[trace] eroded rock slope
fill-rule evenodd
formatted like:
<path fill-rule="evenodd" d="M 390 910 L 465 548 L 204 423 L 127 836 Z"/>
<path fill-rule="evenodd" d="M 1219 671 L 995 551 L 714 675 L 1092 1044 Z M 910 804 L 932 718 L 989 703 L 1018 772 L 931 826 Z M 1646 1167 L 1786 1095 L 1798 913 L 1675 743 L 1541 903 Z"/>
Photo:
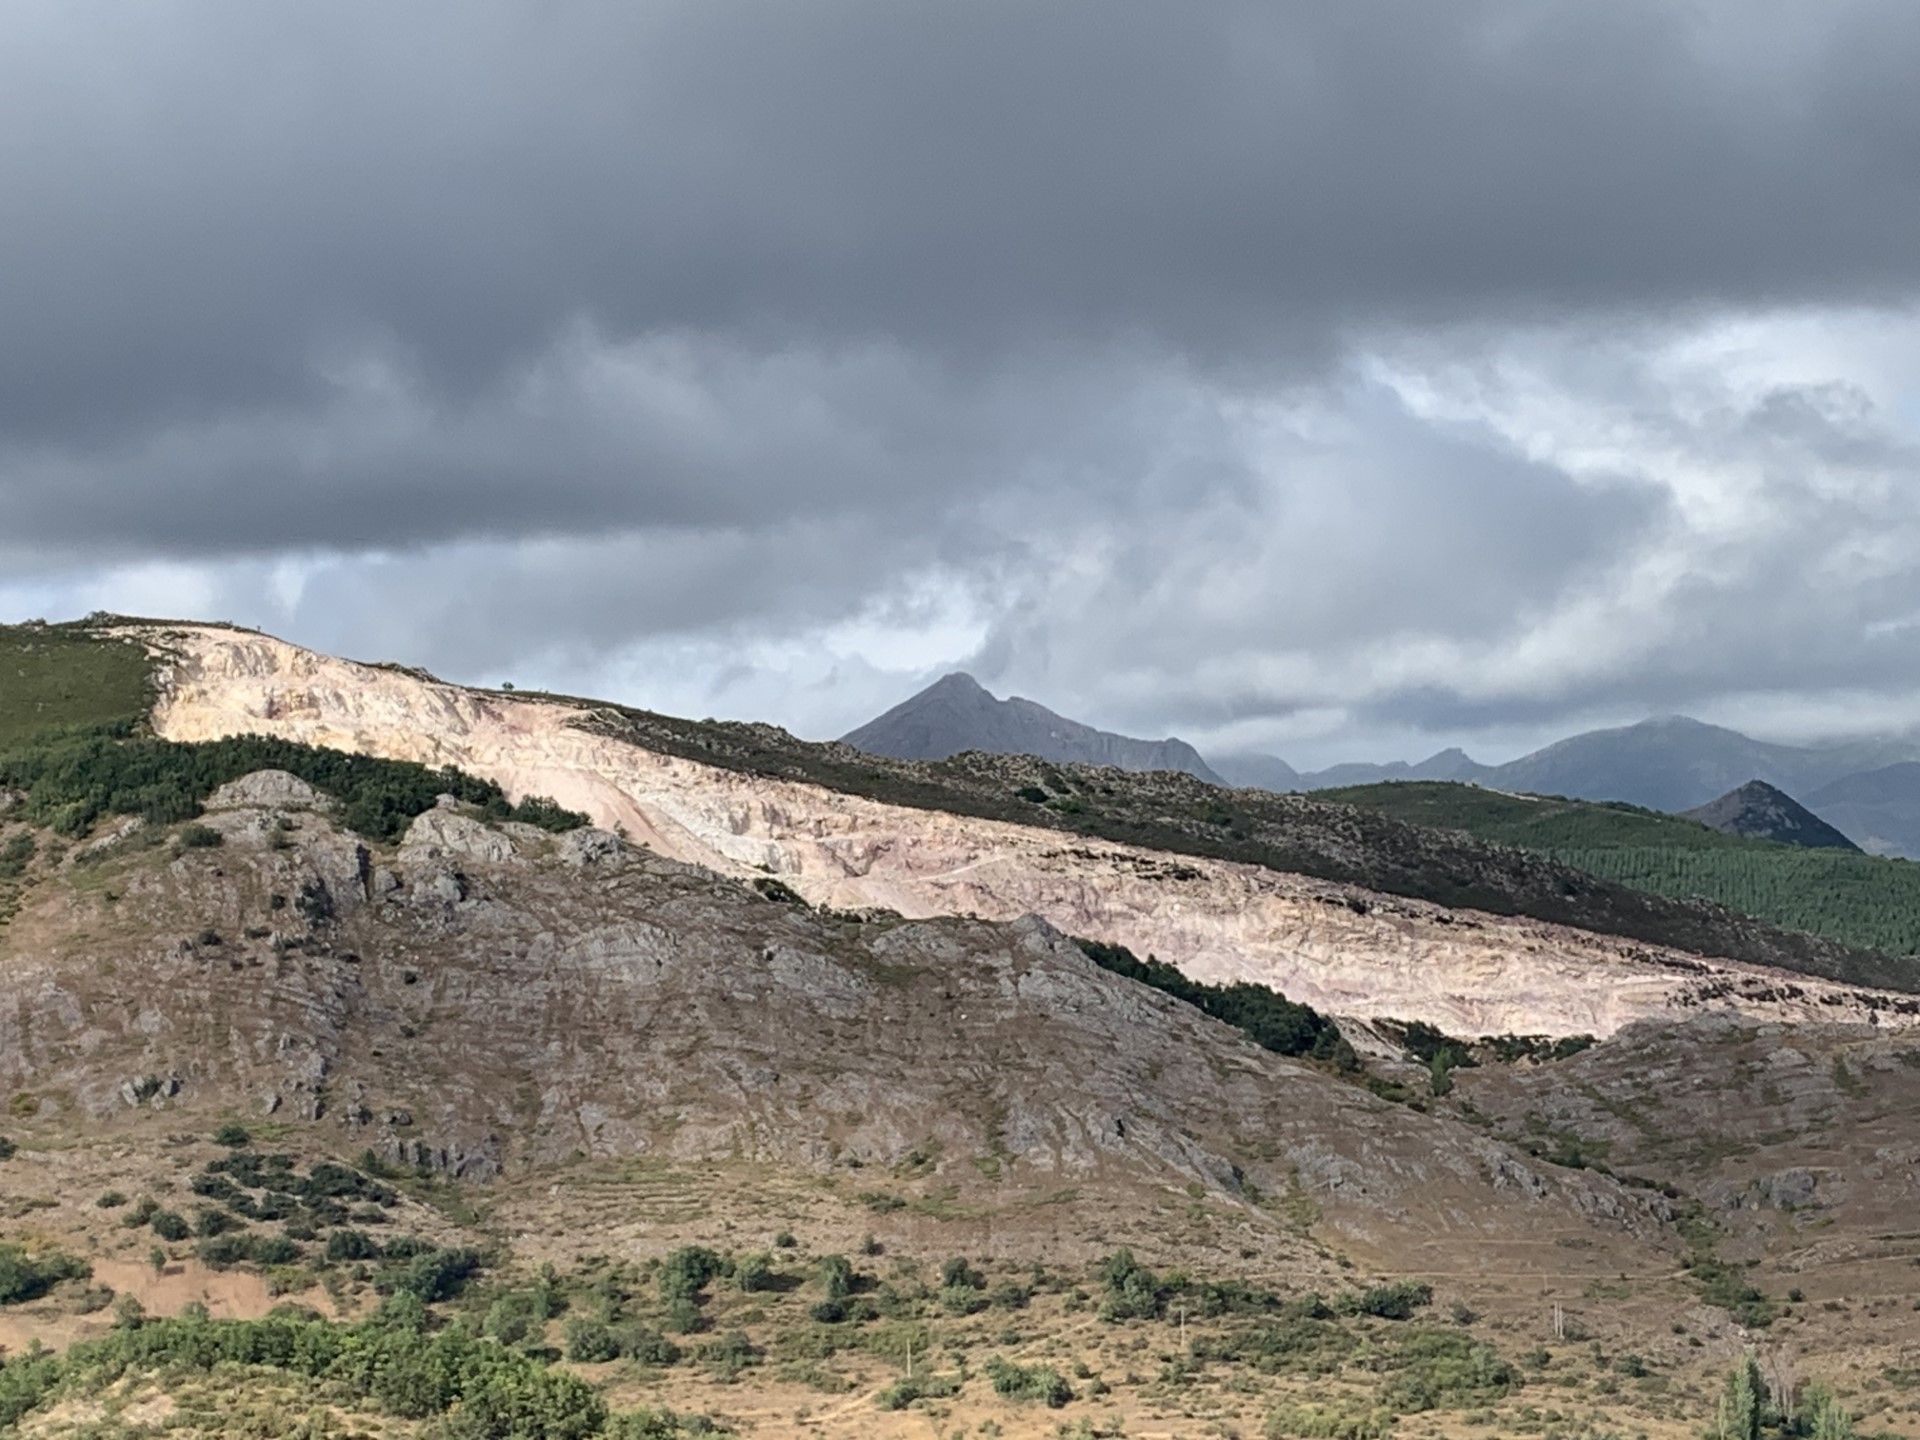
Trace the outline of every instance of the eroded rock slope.
<path fill-rule="evenodd" d="M 733 875 L 775 874 L 813 902 L 840 908 L 883 907 L 914 917 L 961 913 L 1005 921 L 1033 913 L 1064 932 L 1106 939 L 1170 961 L 1200 979 L 1252 979 L 1339 1014 L 1420 1018 L 1455 1033 L 1606 1034 L 1636 1020 L 1728 1006 L 1760 1018 L 1908 1024 L 1915 1000 L 1533 921 L 1447 908 L 1212 857 L 1179 855 L 997 820 L 919 809 L 659 752 L 606 732 L 584 707 L 463 689 L 403 669 L 348 663 L 252 633 L 209 627 L 149 627 L 138 631 L 164 660 L 155 727 L 163 736 L 190 741 L 251 732 L 436 765 L 454 765 L 496 781 L 514 795 L 546 794 L 664 855 Z"/>

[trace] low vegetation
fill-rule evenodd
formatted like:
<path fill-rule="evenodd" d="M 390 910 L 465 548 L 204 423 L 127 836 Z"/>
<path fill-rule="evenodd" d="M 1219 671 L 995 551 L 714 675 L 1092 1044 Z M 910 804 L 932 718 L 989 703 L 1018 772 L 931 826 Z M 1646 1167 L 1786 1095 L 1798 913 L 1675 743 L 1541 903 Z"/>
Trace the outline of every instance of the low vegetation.
<path fill-rule="evenodd" d="M 1288 1056 L 1308 1056 L 1350 1071 L 1359 1068 L 1356 1056 L 1333 1022 L 1306 1005 L 1289 1001 L 1270 987 L 1243 982 L 1220 986 L 1193 981 L 1173 966 L 1150 957 L 1143 963 L 1127 947 L 1080 939 L 1079 946 L 1102 969 L 1144 983 L 1242 1031 L 1263 1048 Z"/>
<path fill-rule="evenodd" d="M 586 824 L 586 817 L 537 796 L 513 805 L 497 785 L 453 769 L 436 770 L 413 763 L 377 759 L 261 736 L 244 736 L 198 743 L 177 743 L 134 734 L 126 725 L 56 732 L 0 753 L 0 786 L 26 792 L 22 816 L 66 835 L 83 835 L 106 815 L 132 815 L 158 826 L 195 819 L 214 789 L 257 770 L 274 769 L 290 772 L 338 802 L 343 823 L 370 838 L 391 842 L 444 793 L 480 808 L 487 816 L 562 831 Z M 179 839 L 182 846 L 218 845 L 219 833 L 207 827 L 188 825 Z"/>
<path fill-rule="evenodd" d="M 1364 1437 L 1408 1433 L 1405 1416 L 1457 1411 L 1476 1433 L 1581 1434 L 1568 1407 L 1589 1396 L 1618 1415 L 1627 1383 L 1645 1412 L 1714 1419 L 1716 1435 L 1854 1437 L 1845 1408 L 1817 1387 L 1797 1393 L 1792 1414 L 1751 1369 L 1719 1400 L 1690 1386 L 1683 1393 L 1641 1355 L 1503 1355 L 1460 1304 L 1435 1316 L 1431 1288 L 1417 1281 L 1366 1282 L 1323 1296 L 1150 1268 L 1123 1249 L 1084 1271 L 950 1257 L 939 1263 L 810 1252 L 796 1243 L 732 1252 L 690 1244 L 648 1261 L 591 1257 L 568 1269 L 483 1268 L 478 1251 L 396 1235 L 404 1178 L 364 1165 L 295 1161 L 225 1129 L 223 1151 L 189 1175 L 190 1189 L 215 1212 L 235 1218 L 199 1240 L 200 1250 L 298 1229 L 348 1207 L 353 1224 L 321 1224 L 299 1261 L 364 1318 L 334 1321 L 289 1304 L 258 1320 L 212 1320 L 196 1306 L 171 1319 L 149 1319 L 137 1304 L 78 1293 L 87 1267 L 53 1252 L 0 1247 L 0 1277 L 30 1272 L 25 1303 L 114 1309 L 115 1329 L 55 1354 L 30 1352 L 0 1360 L 0 1430 L 75 1401 L 119 1405 L 146 1385 L 178 1399 L 177 1425 L 197 1433 L 304 1434 L 305 1416 L 328 1410 L 341 1433 L 423 1434 L 447 1440 L 653 1440 L 726 1432 L 722 1423 L 664 1410 L 622 1410 L 612 1397 L 645 1396 L 672 1371 L 675 1396 L 739 1394 L 715 1410 L 753 1411 L 760 1376 L 830 1395 L 856 1434 L 859 1414 L 922 1408 L 944 1434 L 955 1402 L 1008 1408 L 967 1433 L 1115 1434 L 1115 1392 L 1184 1428 L 1232 1396 L 1257 1406 L 1249 1434 Z M 143 1226 L 172 1211 L 147 1201 L 112 1210 Z M 1530 1419 L 1544 1410 L 1569 1423 L 1543 1430 Z M 1049 1337 L 1083 1334 L 1064 1349 Z"/>
<path fill-rule="evenodd" d="M 197 1315 L 145 1323 L 72 1347 L 62 1355 L 30 1355 L 0 1367 L 0 1427 L 14 1425 L 34 1409 L 63 1394 L 98 1390 L 126 1375 L 162 1371 L 180 1374 L 234 1366 L 285 1372 L 319 1383 L 321 1397 L 409 1420 L 454 1415 L 449 1437 L 523 1436 L 554 1440 L 638 1434 L 612 1415 L 598 1393 L 577 1377 L 454 1326 L 430 1334 L 420 1313 L 400 1307 L 358 1324 L 337 1324 L 292 1311 L 256 1321 L 213 1321 Z"/>

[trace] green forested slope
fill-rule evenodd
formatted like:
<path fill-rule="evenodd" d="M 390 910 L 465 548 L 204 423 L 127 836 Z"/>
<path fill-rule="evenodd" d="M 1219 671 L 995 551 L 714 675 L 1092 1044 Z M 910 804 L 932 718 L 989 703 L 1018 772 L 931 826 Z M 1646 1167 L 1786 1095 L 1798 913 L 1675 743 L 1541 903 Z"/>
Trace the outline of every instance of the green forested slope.
<path fill-rule="evenodd" d="M 1317 793 L 1315 798 L 1333 800 L 1413 823 L 1463 831 L 1478 838 L 1538 851 L 1604 879 L 1673 898 L 1702 897 L 1766 921 L 1899 955 L 1920 952 L 1920 863 L 1836 850 L 1817 850 L 1731 836 L 1693 821 L 1619 804 L 1512 795 L 1453 783 L 1392 783 Z"/>

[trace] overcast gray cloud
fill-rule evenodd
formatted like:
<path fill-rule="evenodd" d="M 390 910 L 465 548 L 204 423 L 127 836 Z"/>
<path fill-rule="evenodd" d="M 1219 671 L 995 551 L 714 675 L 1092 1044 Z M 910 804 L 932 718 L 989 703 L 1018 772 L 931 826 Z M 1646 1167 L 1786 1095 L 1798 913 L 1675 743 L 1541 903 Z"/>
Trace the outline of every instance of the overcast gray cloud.
<path fill-rule="evenodd" d="M 347 651 L 835 732 L 952 663 L 1097 722 L 1322 760 L 1463 741 L 1493 756 L 1581 723 L 1683 709 L 1764 732 L 1920 722 L 1917 456 L 1920 452 L 1920 12 L 1905 3 L 997 4 L 842 3 L 329 7 L 61 4 L 10 5 L 0 39 L 0 612 L 136 608 L 217 613 Z"/>

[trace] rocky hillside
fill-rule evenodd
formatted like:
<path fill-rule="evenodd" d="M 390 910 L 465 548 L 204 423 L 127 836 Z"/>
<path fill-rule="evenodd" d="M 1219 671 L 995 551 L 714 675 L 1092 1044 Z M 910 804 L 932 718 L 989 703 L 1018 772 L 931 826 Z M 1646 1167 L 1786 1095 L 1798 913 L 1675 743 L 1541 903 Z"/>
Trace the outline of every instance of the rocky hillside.
<path fill-rule="evenodd" d="M 1196 781 L 983 757 L 938 766 L 880 761 L 753 727 L 703 726 L 573 701 L 478 692 L 217 627 L 124 627 L 91 689 L 36 685 L 33 713 L 83 726 L 136 701 L 163 738 L 59 740 L 0 810 L 0 1420 L 31 1434 L 290 1433 L 321 1409 L 355 1432 L 399 1436 L 874 1436 L 1236 1433 L 1539 1433 L 1549 1407 L 1576 1433 L 1697 1434 L 1727 1366 L 1756 1342 L 1847 1388 L 1892 1434 L 1913 1427 L 1898 1383 L 1919 1339 L 1902 1223 L 1920 1166 L 1900 1130 L 1920 1068 L 1914 998 L 1356 884 L 1339 867 L 1527 900 L 1574 871 L 1334 804 L 1240 808 Z M 1275 1054 L 1229 1018 L 1095 961 L 1070 934 L 1156 952 L 1202 980 L 1256 982 L 1336 1013 L 1366 1066 Z M 340 799 L 288 774 L 221 771 L 259 743 L 195 743 L 263 731 Z M 458 800 L 435 804 L 421 771 L 299 750 L 301 744 L 430 765 Z M 1658 905 L 1747 943 L 1781 943 L 1705 909 Z M 346 1357 L 309 1376 L 298 1365 L 372 1351 L 389 1380 L 356 1386 Z M 131 761 L 90 793 L 104 744 Z M 227 782 L 186 808 L 181 776 Z M 1620 915 L 1600 885 L 1564 899 Z"/>
<path fill-rule="evenodd" d="M 1420 1017 L 1459 1033 L 1603 1034 L 1632 1019 L 1728 1000 L 1779 1013 L 1906 1014 L 1913 1002 L 1698 958 L 1715 951 L 1883 983 L 1910 983 L 1903 965 L 1762 927 L 1713 909 L 1630 892 L 1532 856 L 1297 798 L 1227 796 L 1186 776 L 1067 770 L 1031 760 L 973 755 L 935 766 L 875 760 L 842 747 L 808 746 L 768 727 L 700 725 L 606 707 L 461 689 L 394 668 L 354 665 L 243 631 L 182 627 L 133 630 L 164 657 L 153 724 L 162 735 L 188 741 L 252 732 L 473 772 L 517 795 L 548 795 L 664 855 L 736 875 L 775 874 L 809 900 L 841 908 L 878 906 L 917 916 L 971 913 L 1010 921 L 1032 912 L 1063 930 L 1159 955 L 1202 979 L 1253 979 L 1335 1012 Z"/>
<path fill-rule="evenodd" d="M 1111 733 L 1068 719 L 1022 696 L 997 699 L 968 674 L 956 671 L 843 737 L 844 744 L 874 755 L 907 760 L 943 760 L 968 751 L 1027 756 L 1062 764 L 1110 767 L 1133 772 L 1176 771 L 1215 785 L 1224 783 L 1192 747 L 1179 739 L 1142 740 Z"/>
<path fill-rule="evenodd" d="M 225 1434 L 224 1408 L 257 1434 L 288 1433 L 305 1406 L 333 1404 L 369 1434 L 434 1435 L 376 1417 L 433 1415 L 418 1391 L 294 1386 L 292 1324 L 314 1345 L 366 1345 L 414 1326 L 466 1366 L 520 1365 L 518 1384 L 570 1397 L 571 1414 L 478 1433 L 576 1437 L 711 1433 L 658 1416 L 616 1430 L 599 1396 L 713 1412 L 733 1434 L 900 1437 L 927 1433 L 921 1391 L 899 1389 L 903 1335 L 939 1379 L 930 1414 L 1034 1437 L 1081 1419 L 1155 1437 L 1187 1434 L 1196 1408 L 1245 1434 L 1276 1414 L 1301 1427 L 1470 1411 L 1520 1434 L 1543 1405 L 1666 1438 L 1694 1433 L 1726 1364 L 1756 1337 L 1780 1336 L 1809 1375 L 1842 1374 L 1853 1356 L 1896 1368 L 1912 1339 L 1901 1231 L 1920 1161 L 1902 1135 L 1916 1042 L 1869 1027 L 1759 1025 L 1732 1015 L 1641 1023 L 1568 1059 L 1432 1072 L 1378 1060 L 1370 1077 L 1279 1057 L 1186 1005 L 1097 966 L 1049 925 L 820 911 L 769 879 L 732 880 L 584 828 L 553 834 L 456 805 L 430 808 L 390 845 L 343 830 L 328 801 L 288 775 L 235 781 L 185 826 L 118 825 L 81 843 L 0 821 L 0 841 L 31 839 L 19 909 L 0 931 L 0 1092 L 8 1096 L 0 1214 L 29 1218 L 0 1307 L 0 1351 L 70 1345 L 62 1389 L 20 1390 L 42 1371 L 15 1368 L 0 1397 L 36 1436 L 128 1413 L 191 1434 Z M 160 1378 L 114 1390 L 117 1335 L 107 1301 L 129 1314 Z M 230 1394 L 194 1367 L 245 1343 L 269 1361 Z M 260 1317 L 288 1293 L 304 1307 L 274 1320 L 141 1320 L 203 1303 L 217 1316 Z M 1160 1268 L 1161 1281 L 1115 1265 L 1122 1243 Z M 396 1311 L 396 1290 L 430 1300 L 435 1315 Z M 1873 1396 L 1881 1418 L 1899 1421 L 1899 1390 Z"/>
<path fill-rule="evenodd" d="M 157 1107 L 315 1124 L 388 1161 L 479 1181 L 573 1158 L 751 1162 L 821 1171 L 871 1170 L 870 1185 L 908 1198 L 935 1184 L 954 1202 L 1008 1207 L 1073 1186 L 1085 1204 L 1040 1212 L 1025 1224 L 1069 1252 L 1094 1254 L 1146 1195 L 1190 1186 L 1231 1199 L 1247 1242 L 1298 1248 L 1259 1198 L 1298 1193 L 1355 1243 L 1405 1231 L 1510 1237 L 1576 1217 L 1610 1235 L 1650 1234 L 1645 1202 L 1603 1182 L 1541 1168 L 1468 1128 L 1376 1099 L 1352 1081 L 1270 1053 L 1190 1007 L 1101 969 L 1046 923 L 835 914 L 638 849 L 605 832 L 488 824 L 458 806 L 429 810 L 389 849 L 339 829 L 322 798 L 292 777 L 267 771 L 224 788 L 199 824 L 219 842 L 133 826 L 65 856 L 42 834 L 25 899 L 0 939 L 0 1085 L 18 1122 L 59 1126 L 122 1125 Z M 886 1178 L 913 1154 L 915 1186 Z"/>

